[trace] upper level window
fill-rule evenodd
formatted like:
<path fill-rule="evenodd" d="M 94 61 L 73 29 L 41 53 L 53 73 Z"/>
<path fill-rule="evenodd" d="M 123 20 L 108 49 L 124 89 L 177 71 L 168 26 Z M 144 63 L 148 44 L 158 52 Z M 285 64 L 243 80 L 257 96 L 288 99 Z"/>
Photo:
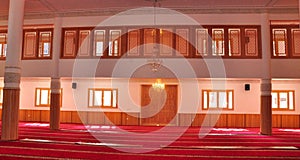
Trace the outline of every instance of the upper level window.
<path fill-rule="evenodd" d="M 195 53 L 196 56 L 209 57 L 236 58 L 261 58 L 260 50 L 261 46 L 260 41 L 260 27 L 258 26 L 204 26 L 204 28 L 196 28 L 196 41 L 195 45 L 197 50 Z"/>
<path fill-rule="evenodd" d="M 107 89 L 99 88 L 96 88 L 92 89 L 88 89 L 88 106 L 91 107 L 95 107 L 112 108 L 117 108 L 118 96 L 118 90 L 116 89 Z"/>
<path fill-rule="evenodd" d="M 176 51 L 180 53 L 180 54 L 184 56 L 188 56 L 189 54 L 189 31 L 188 29 L 180 28 L 178 29 L 176 29 Z"/>
<path fill-rule="evenodd" d="M 238 28 L 229 28 L 228 31 L 228 55 L 231 56 L 241 56 L 241 36 L 240 29 Z"/>
<path fill-rule="evenodd" d="M 205 57 L 240 58 L 261 58 L 261 49 L 260 26 L 219 26 L 205 26 L 202 28 L 195 28 L 195 26 L 185 27 L 187 26 L 165 26 L 158 28 L 128 28 L 127 30 L 114 27 L 110 28 L 106 27 L 92 28 L 83 27 L 77 28 L 63 28 L 63 41 L 62 54 L 61 58 L 74 58 L 79 57 L 84 58 L 95 57 L 114 58 L 122 56 L 125 52 L 127 57 L 149 57 L 153 56 L 168 57 L 176 57 L 180 55 L 190 58 Z M 36 40 L 35 39 L 34 33 L 30 33 L 28 39 Z M 28 46 L 32 46 L 32 43 L 28 43 Z"/>
<path fill-rule="evenodd" d="M 285 29 L 272 29 L 272 33 L 273 37 L 272 35 L 273 43 L 273 55 L 274 57 L 279 56 L 287 56 L 287 30 Z"/>
<path fill-rule="evenodd" d="M 108 56 L 113 57 L 120 56 L 121 54 L 121 30 L 110 30 L 109 41 L 109 49 Z"/>
<path fill-rule="evenodd" d="M 93 47 L 94 45 L 93 52 L 93 56 L 98 56 L 96 57 L 104 56 L 105 46 L 105 35 L 106 31 L 104 30 L 94 30 L 94 42 Z"/>
<path fill-rule="evenodd" d="M 275 110 L 291 110 L 291 111 L 295 110 L 295 91 L 289 90 L 275 90 L 273 91 L 272 92 L 272 109 Z"/>
<path fill-rule="evenodd" d="M 198 56 L 207 56 L 208 54 L 208 42 L 209 38 L 208 29 L 204 29 L 200 28 L 202 29 L 196 29 L 196 51 L 197 49 L 196 54 Z"/>
<path fill-rule="evenodd" d="M 7 52 L 7 33 L 0 33 L 0 59 L 5 59 Z"/>
<path fill-rule="evenodd" d="M 300 32 L 299 25 L 290 24 L 280 25 L 276 24 L 278 25 L 271 25 L 271 29 L 272 33 L 271 38 L 272 36 L 272 58 L 300 58 Z"/>
<path fill-rule="evenodd" d="M 24 30 L 23 45 L 23 50 L 22 59 L 51 59 L 52 47 L 52 29 L 37 29 L 33 30 Z"/>
<path fill-rule="evenodd" d="M 224 29 L 219 28 L 217 29 L 213 28 L 212 31 L 212 55 L 215 56 L 223 56 L 225 55 L 224 38 Z"/>
<path fill-rule="evenodd" d="M 224 109 L 233 110 L 233 90 L 202 90 L 202 108 L 203 110 L 214 109 Z"/>

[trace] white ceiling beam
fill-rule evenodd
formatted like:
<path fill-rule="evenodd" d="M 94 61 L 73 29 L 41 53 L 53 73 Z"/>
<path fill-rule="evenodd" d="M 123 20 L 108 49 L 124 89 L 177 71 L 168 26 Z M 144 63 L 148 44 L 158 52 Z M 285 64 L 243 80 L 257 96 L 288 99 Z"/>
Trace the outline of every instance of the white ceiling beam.
<path fill-rule="evenodd" d="M 265 6 L 268 7 L 272 7 L 276 4 L 278 0 L 269 0 L 268 4 L 267 2 Z"/>
<path fill-rule="evenodd" d="M 51 11 L 53 12 L 57 12 L 58 11 L 57 8 L 56 8 L 47 0 L 39 0 L 41 4 Z"/>

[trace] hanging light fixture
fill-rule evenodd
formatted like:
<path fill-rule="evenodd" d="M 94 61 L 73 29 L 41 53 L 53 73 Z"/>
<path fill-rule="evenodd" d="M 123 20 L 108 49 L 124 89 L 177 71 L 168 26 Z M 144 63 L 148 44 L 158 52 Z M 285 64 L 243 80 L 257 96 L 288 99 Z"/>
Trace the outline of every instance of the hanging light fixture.
<path fill-rule="evenodd" d="M 153 2 L 153 20 L 154 24 L 153 31 L 153 40 L 154 44 L 153 45 L 153 49 L 151 59 L 148 60 L 148 64 L 151 66 L 151 70 L 154 72 L 157 72 L 161 66 L 162 65 L 162 61 L 159 57 L 159 47 L 157 43 L 156 44 L 157 29 L 155 28 L 156 24 L 156 7 L 161 5 L 158 2 L 163 0 L 147 0 L 145 1 L 149 1 Z"/>
<path fill-rule="evenodd" d="M 152 84 L 152 88 L 156 91 L 161 91 L 165 89 L 165 84 L 160 81 L 162 80 L 158 79 L 155 83 Z"/>

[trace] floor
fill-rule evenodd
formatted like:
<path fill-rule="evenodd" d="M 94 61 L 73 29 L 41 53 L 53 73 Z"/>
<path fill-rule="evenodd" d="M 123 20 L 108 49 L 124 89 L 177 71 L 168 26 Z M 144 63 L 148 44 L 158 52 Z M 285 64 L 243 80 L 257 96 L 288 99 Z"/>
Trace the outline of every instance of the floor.
<path fill-rule="evenodd" d="M 85 126 L 78 124 L 61 124 L 61 129 L 54 131 L 49 129 L 49 125 L 45 123 L 19 123 L 19 139 L 16 141 L 0 141 L 0 159 L 111 159 L 120 159 L 125 160 L 130 159 L 161 160 L 170 159 L 174 160 L 199 159 L 292 159 L 300 159 L 300 129 L 286 129 L 274 128 L 272 136 L 259 135 L 259 128 L 210 128 L 188 127 L 150 127 L 128 126 L 112 126 L 90 125 Z"/>

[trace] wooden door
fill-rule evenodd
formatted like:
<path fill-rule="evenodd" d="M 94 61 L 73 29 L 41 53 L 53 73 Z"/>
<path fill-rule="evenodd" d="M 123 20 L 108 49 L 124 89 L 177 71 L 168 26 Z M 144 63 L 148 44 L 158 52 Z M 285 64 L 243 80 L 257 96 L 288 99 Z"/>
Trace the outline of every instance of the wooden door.
<path fill-rule="evenodd" d="M 164 90 L 157 90 L 153 89 L 151 85 L 142 85 L 141 100 L 141 125 L 147 125 L 164 126 L 168 124 L 171 125 L 176 125 L 177 103 L 177 85 L 166 85 Z"/>

